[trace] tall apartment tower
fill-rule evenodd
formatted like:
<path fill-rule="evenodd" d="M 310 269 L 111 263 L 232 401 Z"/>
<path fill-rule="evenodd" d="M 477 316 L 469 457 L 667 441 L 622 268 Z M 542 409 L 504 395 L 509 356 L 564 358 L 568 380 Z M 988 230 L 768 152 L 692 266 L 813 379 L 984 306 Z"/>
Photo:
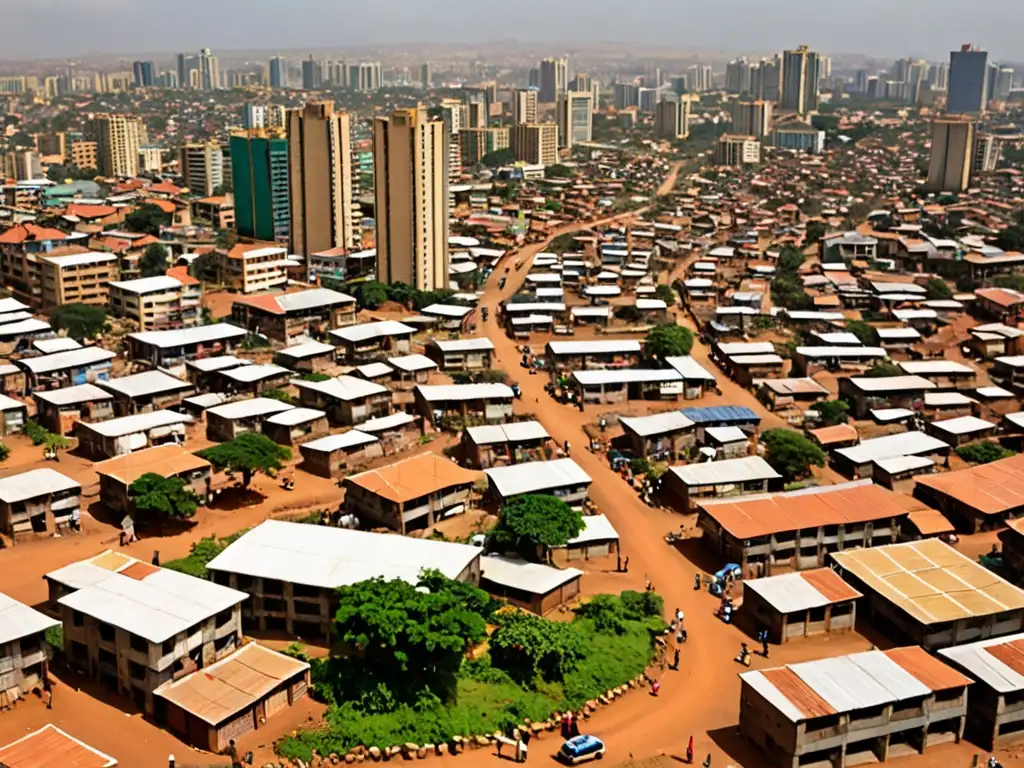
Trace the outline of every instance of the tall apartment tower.
<path fill-rule="evenodd" d="M 819 104 L 819 82 L 821 75 L 821 61 L 818 54 L 811 51 L 804 45 L 797 49 L 784 51 L 782 59 L 780 107 L 782 111 L 795 113 L 801 115 L 817 111 Z"/>
<path fill-rule="evenodd" d="M 377 270 L 377 279 L 386 283 L 402 282 L 421 290 L 434 290 L 448 287 L 448 248 L 449 208 L 448 183 L 448 138 L 446 124 L 439 120 L 429 120 L 425 108 L 420 107 L 396 110 L 388 117 L 376 118 L 374 124 L 374 158 Z"/>
<path fill-rule="evenodd" d="M 101 175 L 108 177 L 133 177 L 138 175 L 138 165 L 139 149 L 144 143 L 143 138 L 144 130 L 140 119 L 119 115 L 99 115 L 90 122 L 90 132 L 96 143 L 97 163 Z"/>
<path fill-rule="evenodd" d="M 302 86 L 304 90 L 315 90 L 319 89 L 323 86 L 325 79 L 323 62 L 315 59 L 311 54 L 307 59 L 302 61 L 301 65 L 302 75 Z"/>
<path fill-rule="evenodd" d="M 950 52 L 949 84 L 946 113 L 953 114 L 982 115 L 989 99 L 988 88 L 988 54 L 967 44 L 958 51 Z"/>
<path fill-rule="evenodd" d="M 510 132 L 510 145 L 516 160 L 535 165 L 553 165 L 558 163 L 558 126 L 553 123 L 535 124 L 518 124 L 511 127 Z"/>
<path fill-rule="evenodd" d="M 207 48 L 201 51 L 198 57 L 199 83 L 199 88 L 204 91 L 217 90 L 221 89 L 221 83 L 219 65 L 219 61 L 217 57 L 212 55 L 211 50 Z"/>
<path fill-rule="evenodd" d="M 429 62 L 421 65 L 420 78 L 421 85 L 424 90 L 429 90 L 433 84 L 433 79 L 432 66 Z"/>
<path fill-rule="evenodd" d="M 289 243 L 290 223 L 289 161 L 287 138 L 261 130 L 254 130 L 244 133 L 232 135 L 230 141 L 230 151 L 234 189 L 236 225 L 239 236 L 268 242 Z"/>
<path fill-rule="evenodd" d="M 201 143 L 187 144 L 181 149 L 180 166 L 185 186 L 194 194 L 205 196 L 211 196 L 216 188 L 223 185 L 225 181 L 224 154 L 222 148 L 218 143 Z"/>
<path fill-rule="evenodd" d="M 135 88 L 153 87 L 156 83 L 156 69 L 153 61 L 135 61 L 133 64 L 133 79 Z"/>
<path fill-rule="evenodd" d="M 537 123 L 537 115 L 538 93 L 537 89 L 531 88 L 514 90 L 512 96 L 512 120 L 513 124 L 530 124 Z"/>
<path fill-rule="evenodd" d="M 567 91 L 568 83 L 568 61 L 564 58 L 553 59 L 549 58 L 541 61 L 539 79 L 539 101 L 543 103 L 555 103 L 559 96 Z"/>
<path fill-rule="evenodd" d="M 974 158 L 976 125 L 974 118 L 966 115 L 949 115 L 936 118 L 933 123 L 933 134 L 928 179 L 925 188 L 930 191 L 941 192 L 962 192 L 968 189 L 972 172 L 972 163 Z"/>
<path fill-rule="evenodd" d="M 727 64 L 726 71 L 725 87 L 727 92 L 735 94 L 742 94 L 749 93 L 751 89 L 751 65 L 745 56 L 731 61 Z"/>
<path fill-rule="evenodd" d="M 656 109 L 656 127 L 658 136 L 672 141 L 688 138 L 691 107 L 691 102 L 688 97 L 684 96 L 671 100 L 667 99 L 659 102 Z"/>
<path fill-rule="evenodd" d="M 588 92 L 568 91 L 558 98 L 556 113 L 560 146 L 571 149 L 577 142 L 592 140 L 593 107 L 593 95 Z"/>
<path fill-rule="evenodd" d="M 774 103 L 764 100 L 746 101 L 740 100 L 732 103 L 732 133 L 744 135 L 751 135 L 761 139 L 770 134 L 772 122 Z"/>
<path fill-rule="evenodd" d="M 288 63 L 286 59 L 282 57 L 273 57 L 269 60 L 268 75 L 269 84 L 271 88 L 283 88 L 288 87 L 289 82 L 288 73 Z"/>
<path fill-rule="evenodd" d="M 289 154 L 290 238 L 292 252 L 304 256 L 338 247 L 357 247 L 353 217 L 353 170 L 350 119 L 347 112 L 335 112 L 333 102 L 310 102 L 303 108 L 290 111 L 288 115 L 287 135 Z"/>

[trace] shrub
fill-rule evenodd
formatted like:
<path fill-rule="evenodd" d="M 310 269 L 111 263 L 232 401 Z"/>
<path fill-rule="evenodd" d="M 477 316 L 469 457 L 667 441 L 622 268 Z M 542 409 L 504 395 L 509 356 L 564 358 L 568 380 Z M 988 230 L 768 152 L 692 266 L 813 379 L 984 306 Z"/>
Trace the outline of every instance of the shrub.
<path fill-rule="evenodd" d="M 1015 455 L 1014 451 L 1005 448 L 997 443 L 989 441 L 985 441 L 968 445 L 961 446 L 956 449 L 957 455 L 966 462 L 977 464 L 986 464 Z"/>
<path fill-rule="evenodd" d="M 191 545 L 190 554 L 184 558 L 165 562 L 163 567 L 181 572 L 199 578 L 209 578 L 209 573 L 205 566 L 232 543 L 246 533 L 248 529 L 243 529 L 229 536 L 218 540 L 215 536 L 203 538 Z"/>
<path fill-rule="evenodd" d="M 766 460 L 777 471 L 788 479 L 797 479 L 809 473 L 811 466 L 825 466 L 826 454 L 812 441 L 800 433 L 787 429 L 772 429 L 762 433 L 761 440 L 766 449 Z"/>
<path fill-rule="evenodd" d="M 835 400 L 817 403 L 813 408 L 819 415 L 823 424 L 829 426 L 848 423 L 848 414 L 850 406 L 846 400 Z"/>

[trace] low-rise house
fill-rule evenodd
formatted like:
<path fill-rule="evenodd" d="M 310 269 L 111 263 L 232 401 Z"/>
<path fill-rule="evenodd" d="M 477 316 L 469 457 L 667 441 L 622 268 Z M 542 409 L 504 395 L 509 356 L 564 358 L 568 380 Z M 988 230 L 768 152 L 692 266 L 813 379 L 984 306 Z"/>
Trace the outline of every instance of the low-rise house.
<path fill-rule="evenodd" d="M 109 551 L 90 560 L 70 564 L 46 575 L 52 594 L 63 594 L 57 599 L 63 630 L 65 656 L 69 665 L 78 668 L 118 694 L 129 698 L 152 718 L 158 712 L 153 692 L 167 681 L 180 679 L 231 654 L 242 644 L 241 605 L 248 595 L 224 586 Z"/>
<path fill-rule="evenodd" d="M 394 455 L 418 444 L 424 432 L 424 422 L 423 417 L 403 412 L 398 412 L 389 415 L 372 419 L 359 424 L 359 431 L 375 436 L 380 440 L 384 455 Z"/>
<path fill-rule="evenodd" d="M 343 375 L 326 381 L 314 382 L 297 380 L 293 383 L 299 389 L 300 401 L 303 406 L 325 411 L 331 423 L 340 426 L 355 426 L 370 419 L 389 415 L 392 407 L 392 393 L 384 386 L 350 375 Z"/>
<path fill-rule="evenodd" d="M 330 340 L 339 350 L 338 357 L 350 364 L 366 363 L 396 355 L 411 353 L 411 340 L 416 331 L 415 327 L 396 321 L 387 320 L 376 322 L 364 323 L 330 331 Z"/>
<path fill-rule="evenodd" d="M 888 355 L 887 351 L 881 347 L 835 345 L 831 346 L 797 346 L 792 358 L 793 362 L 792 372 L 796 376 L 809 376 L 822 371 L 839 371 L 850 367 L 863 368 L 869 366 L 874 362 L 886 359 Z"/>
<path fill-rule="evenodd" d="M 213 664 L 180 679 L 167 682 L 154 691 L 155 697 L 161 702 L 162 718 L 170 729 L 194 747 L 215 754 L 223 753 L 236 740 L 264 726 L 268 720 L 307 695 L 310 682 L 310 663 L 274 651 L 254 643 L 249 643 Z"/>
<path fill-rule="evenodd" d="M 860 616 L 887 636 L 916 643 L 930 651 L 1024 631 L 1024 592 L 937 538 L 927 538 L 919 541 L 893 544 L 867 549 L 848 549 L 830 554 L 834 568 L 845 581 L 867 597 L 857 608 Z M 907 584 L 915 584 L 914 590 L 907 590 Z"/>
<path fill-rule="evenodd" d="M 25 424 L 28 418 L 27 411 L 27 405 L 23 402 L 4 395 L 0 395 L 0 436 L 5 436 L 20 433 L 24 430 Z"/>
<path fill-rule="evenodd" d="M 851 415 L 856 419 L 865 419 L 872 410 L 901 408 L 914 409 L 916 404 L 923 404 L 924 393 L 936 389 L 936 385 L 928 379 L 915 375 L 902 375 L 904 376 L 839 378 L 839 396 L 850 404 Z"/>
<path fill-rule="evenodd" d="M 507 600 L 510 604 L 539 615 L 544 615 L 576 598 L 580 593 L 580 583 L 583 572 L 575 568 L 558 568 L 500 555 L 490 555 L 481 559 L 481 587 L 493 595 Z"/>
<path fill-rule="evenodd" d="M 715 460 L 736 458 L 747 456 L 750 452 L 750 436 L 738 427 L 730 426 L 726 427 L 711 427 L 704 429 L 703 447 L 715 450 Z"/>
<path fill-rule="evenodd" d="M 632 400 L 677 400 L 683 395 L 683 376 L 673 368 L 656 369 L 652 368 L 622 368 L 599 370 L 577 370 L 570 373 L 570 385 L 574 388 L 585 403 L 622 403 Z"/>
<path fill-rule="evenodd" d="M 335 346 L 317 341 L 307 341 L 286 348 L 277 352 L 275 356 L 275 362 L 279 365 L 294 371 L 304 373 L 323 373 L 334 366 Z"/>
<path fill-rule="evenodd" d="M 1014 355 L 1010 356 L 1003 356 L 995 358 L 990 374 L 993 382 L 1018 391 L 1024 389 L 1024 355 Z"/>
<path fill-rule="evenodd" d="M 945 360 L 921 360 L 917 361 L 905 361 L 898 364 L 906 375 L 919 376 L 932 382 L 939 388 L 946 389 L 966 389 L 977 385 L 977 372 L 969 366 L 955 361 Z"/>
<path fill-rule="evenodd" d="M 135 511 L 129 491 L 132 484 L 141 476 L 152 473 L 165 478 L 179 477 L 196 496 L 200 505 L 205 505 L 210 500 L 212 467 L 209 462 L 188 451 L 182 445 L 166 444 L 138 451 L 129 455 L 121 456 L 98 463 L 94 468 L 99 477 L 100 499 L 108 509 L 117 514 L 130 514 Z"/>
<path fill-rule="evenodd" d="M 109 286 L 109 307 L 112 315 L 134 321 L 140 331 L 177 329 L 196 326 L 202 322 L 201 307 L 201 287 L 185 285 L 178 279 L 167 274 L 130 280 L 111 282 Z"/>
<path fill-rule="evenodd" d="M 179 406 L 185 397 L 193 393 L 194 389 L 192 384 L 160 370 L 152 370 L 101 382 L 100 386 L 114 395 L 114 409 L 117 416 L 124 416 Z"/>
<path fill-rule="evenodd" d="M 210 562 L 207 567 L 216 583 L 244 591 L 251 597 L 242 607 L 244 621 L 263 632 L 278 631 L 293 635 L 330 637 L 337 607 L 337 588 L 373 578 L 400 579 L 415 585 L 424 570 L 437 570 L 449 578 L 472 584 L 479 584 L 481 549 L 470 545 L 273 520 L 267 520 L 241 536 Z"/>
<path fill-rule="evenodd" d="M 434 339 L 427 345 L 426 355 L 437 363 L 442 371 L 462 371 L 485 370 L 491 368 L 494 345 L 490 339 L 483 337 L 477 338 L 450 340 Z"/>
<path fill-rule="evenodd" d="M 538 494 L 554 496 L 572 507 L 581 507 L 586 500 L 592 479 L 571 457 L 546 461 L 532 462 L 492 468 L 485 470 L 488 482 L 487 496 L 499 507 L 514 497 L 526 494 Z"/>
<path fill-rule="evenodd" d="M 642 344 L 635 340 L 595 340 L 593 341 L 549 341 L 545 348 L 545 358 L 553 380 L 574 371 L 613 368 L 632 368 L 642 361 Z"/>
<path fill-rule="evenodd" d="M 164 443 L 182 443 L 185 438 L 187 425 L 194 421 L 191 416 L 168 410 L 155 410 L 93 423 L 79 421 L 74 431 L 79 440 L 79 446 L 85 454 L 97 459 L 110 458 Z"/>
<path fill-rule="evenodd" d="M 229 394 L 246 392 L 258 397 L 264 391 L 279 389 L 287 385 L 293 374 L 289 369 L 273 364 L 253 364 L 234 367 L 219 371 L 219 385 L 218 389 Z"/>
<path fill-rule="evenodd" d="M 852 447 L 835 449 L 832 456 L 832 463 L 838 471 L 852 478 L 872 478 L 876 460 L 911 456 L 928 458 L 934 462 L 939 461 L 945 463 L 950 451 L 950 446 L 945 441 L 918 431 L 908 431 L 865 440 Z"/>
<path fill-rule="evenodd" d="M 295 409 L 293 405 L 275 399 L 258 397 L 227 403 L 206 409 L 207 439 L 216 442 L 228 442 L 245 433 L 262 433 L 264 423 L 270 416 Z"/>
<path fill-rule="evenodd" d="M 221 381 L 219 373 L 242 366 L 252 365 L 252 361 L 244 359 L 231 355 L 218 355 L 211 357 L 206 357 L 186 361 L 185 366 L 187 379 L 199 390 L 208 392 L 216 387 Z"/>
<path fill-rule="evenodd" d="M 20 359 L 14 362 L 26 372 L 26 390 L 51 389 L 108 380 L 111 366 L 110 360 L 117 357 L 116 353 L 97 346 L 89 346 L 43 356 Z"/>
<path fill-rule="evenodd" d="M 609 520 L 606 515 L 583 515 L 583 528 L 579 535 L 569 540 L 564 547 L 555 548 L 552 552 L 552 561 L 557 564 L 561 561 L 587 560 L 619 554 L 619 535 Z"/>
<path fill-rule="evenodd" d="M 275 442 L 283 446 L 292 447 L 324 436 L 329 434 L 330 427 L 326 413 L 320 410 L 302 407 L 298 407 L 272 415 L 264 420 L 262 428 L 264 434 Z"/>
<path fill-rule="evenodd" d="M 462 426 L 481 423 L 504 423 L 512 418 L 514 393 L 508 385 L 497 383 L 478 383 L 458 385 L 418 385 L 413 389 L 416 409 L 434 427 L 443 427 L 446 421 L 453 418 L 460 421 Z"/>
<path fill-rule="evenodd" d="M 380 468 L 347 477 L 343 483 L 346 491 L 344 503 L 347 511 L 373 523 L 386 526 L 403 534 L 410 530 L 428 528 L 443 518 L 464 512 L 469 504 L 474 483 L 479 479 L 479 475 L 433 453 L 426 453 Z"/>
<path fill-rule="evenodd" d="M 716 376 L 708 371 L 690 356 L 674 356 L 665 358 L 665 363 L 679 373 L 683 381 L 683 397 L 687 400 L 693 400 L 700 399 L 709 388 L 715 388 L 717 384 Z"/>
<path fill-rule="evenodd" d="M 393 370 L 392 379 L 397 389 L 404 390 L 412 389 L 418 384 L 427 384 L 430 374 L 438 369 L 437 363 L 425 355 L 417 354 L 388 358 L 387 363 Z"/>
<path fill-rule="evenodd" d="M 766 628 L 770 642 L 781 644 L 796 638 L 854 630 L 857 602 L 862 595 L 844 582 L 841 578 L 826 567 L 743 581 L 742 613 L 752 618 L 754 626 Z"/>
<path fill-rule="evenodd" d="M 12 706 L 14 700 L 48 684 L 49 646 L 45 639 L 45 632 L 53 627 L 59 626 L 60 622 L 0 592 L 0 688 L 5 694 L 5 706 Z"/>
<path fill-rule="evenodd" d="M 474 307 L 436 303 L 423 308 L 421 312 L 425 317 L 434 318 L 437 326 L 445 330 L 456 332 L 463 330 L 470 324 L 474 313 Z"/>
<path fill-rule="evenodd" d="M 994 435 L 998 425 L 973 416 L 962 416 L 960 417 L 931 422 L 926 425 L 926 432 L 942 440 L 954 448 L 978 440 Z"/>
<path fill-rule="evenodd" d="M 724 406 L 703 406 L 683 408 L 680 412 L 693 423 L 696 437 L 698 441 L 703 441 L 705 429 L 711 427 L 734 426 L 747 429 L 752 432 L 756 432 L 759 427 L 761 419 L 756 412 L 746 406 L 738 406 L 726 405 Z"/>
<path fill-rule="evenodd" d="M 758 399 L 773 411 L 777 411 L 795 407 L 799 402 L 808 404 L 828 398 L 830 394 L 828 389 L 819 384 L 813 378 L 804 378 L 766 379 L 754 383 L 758 388 L 756 392 Z"/>
<path fill-rule="evenodd" d="M 936 465 L 930 458 L 917 456 L 897 456 L 895 457 L 877 459 L 873 461 L 872 480 L 881 486 L 897 492 L 909 495 L 913 493 L 917 477 L 921 475 L 936 471 Z M 911 523 L 920 522 L 920 518 L 926 518 L 930 516 L 922 513 L 923 509 L 916 516 L 912 514 Z"/>
<path fill-rule="evenodd" d="M 875 331 L 878 337 L 880 346 L 890 358 L 905 358 L 909 356 L 913 346 L 921 341 L 921 334 L 917 329 L 910 327 L 894 327 L 892 328 L 876 328 Z"/>
<path fill-rule="evenodd" d="M 303 459 L 301 467 L 306 472 L 322 477 L 335 479 L 343 477 L 353 469 L 383 455 L 383 447 L 380 440 L 377 436 L 354 429 L 341 434 L 331 435 L 300 444 L 299 449 Z"/>
<path fill-rule="evenodd" d="M 248 334 L 246 330 L 227 323 L 214 323 L 214 324 L 176 330 L 154 331 L 146 331 L 129 334 L 126 338 L 129 354 L 132 359 L 147 360 L 156 366 L 170 366 L 199 358 L 230 354 Z"/>
<path fill-rule="evenodd" d="M 76 425 L 79 421 L 98 422 L 115 418 L 113 394 L 93 384 L 82 384 L 74 386 L 51 390 L 40 390 L 32 393 L 36 404 L 36 421 L 51 432 L 62 436 L 73 433 Z"/>
<path fill-rule="evenodd" d="M 1016 327 L 1024 312 L 1024 293 L 1007 288 L 980 288 L 974 291 L 975 299 L 975 304 L 980 312 L 1001 323 Z"/>
<path fill-rule="evenodd" d="M 952 472 L 928 475 L 916 478 L 915 495 L 930 505 L 943 511 L 960 530 L 971 533 L 1001 528 L 1024 514 L 1024 455 L 1019 454 L 1005 459 Z"/>
<path fill-rule="evenodd" d="M 1017 355 L 1024 350 L 1024 331 L 1018 328 L 1008 326 L 1002 323 L 990 323 L 977 326 L 968 330 L 970 337 L 968 344 L 977 355 L 987 360 L 1005 356 Z"/>
<path fill-rule="evenodd" d="M 690 453 L 695 446 L 694 422 L 677 410 L 668 412 L 637 417 L 620 417 L 619 421 L 634 453 L 640 457 L 655 460 L 666 458 L 670 460 L 677 460 Z"/>
<path fill-rule="evenodd" d="M 248 296 L 235 300 L 232 306 L 231 320 L 235 324 L 252 332 L 257 332 L 288 345 L 303 337 L 312 337 L 333 329 L 354 325 L 356 321 L 356 298 L 327 288 L 314 288 L 296 292 L 273 295 Z"/>
<path fill-rule="evenodd" d="M 664 491 L 673 496 L 681 512 L 688 513 L 700 497 L 765 493 L 768 489 L 769 482 L 781 479 L 780 475 L 760 456 L 747 456 L 739 458 L 670 467 L 663 477 Z"/>
<path fill-rule="evenodd" d="M 501 464 L 509 464 L 535 461 L 548 458 L 552 452 L 549 446 L 551 438 L 545 428 L 537 420 L 502 424 L 467 427 L 462 436 L 462 457 L 466 464 L 472 468 L 482 470 Z"/>
<path fill-rule="evenodd" d="M 860 442 L 859 432 L 852 424 L 838 424 L 808 431 L 808 436 L 827 451 L 854 446 Z"/>
<path fill-rule="evenodd" d="M 967 687 L 974 681 L 934 658 L 917 646 L 882 651 L 874 650 L 775 668 L 741 673 L 739 732 L 766 755 L 771 764 L 783 768 L 824 762 L 836 768 L 859 764 L 860 760 L 882 762 L 908 752 L 924 753 L 930 746 L 962 739 L 967 713 Z"/>
<path fill-rule="evenodd" d="M 0 763 L 14 768 L 63 768 L 67 766 L 81 766 L 91 768 L 115 768 L 119 765 L 116 759 L 93 748 L 50 723 L 0 748 Z"/>
<path fill-rule="evenodd" d="M 0 478 L 0 530 L 16 541 L 34 534 L 50 534 L 68 530 L 73 520 L 77 519 L 80 508 L 81 487 L 78 482 L 50 468 L 40 468 Z"/>

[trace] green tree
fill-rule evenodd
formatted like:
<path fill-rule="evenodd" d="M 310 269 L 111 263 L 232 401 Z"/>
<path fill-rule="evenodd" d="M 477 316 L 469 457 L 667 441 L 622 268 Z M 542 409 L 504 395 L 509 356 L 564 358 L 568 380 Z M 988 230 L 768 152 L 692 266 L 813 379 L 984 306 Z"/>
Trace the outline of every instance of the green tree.
<path fill-rule="evenodd" d="M 282 468 L 284 462 L 292 458 L 291 450 L 274 442 L 264 435 L 255 433 L 244 433 L 231 441 L 196 452 L 198 456 L 205 459 L 219 469 L 226 469 L 242 473 L 242 486 L 248 487 L 254 473 L 261 472 L 272 477 L 274 473 Z"/>
<path fill-rule="evenodd" d="M 545 200 L 545 206 L 544 206 L 546 210 L 555 213 L 561 213 L 563 208 L 561 203 L 557 200 L 551 199 Z"/>
<path fill-rule="evenodd" d="M 689 329 L 682 326 L 671 323 L 656 326 L 648 332 L 645 342 L 645 354 L 650 358 L 663 361 L 668 357 L 689 355 L 692 349 L 694 341 L 694 335 Z"/>
<path fill-rule="evenodd" d="M 1010 225 L 1001 231 L 997 237 L 997 245 L 1005 251 L 1019 251 L 1024 250 L 1024 209 L 1016 213 Z"/>
<path fill-rule="evenodd" d="M 806 244 L 811 245 L 820 242 L 826 234 L 826 225 L 821 222 L 809 222 L 806 227 Z"/>
<path fill-rule="evenodd" d="M 875 346 L 878 342 L 878 337 L 874 328 L 866 322 L 859 320 L 846 321 L 845 330 L 854 334 L 861 343 L 866 346 Z"/>
<path fill-rule="evenodd" d="M 172 219 L 171 215 L 166 213 L 159 207 L 151 203 L 142 205 L 131 213 L 127 215 L 124 221 L 124 229 L 127 231 L 141 233 L 159 237 L 161 232 L 161 227 L 170 225 Z"/>
<path fill-rule="evenodd" d="M 491 637 L 489 643 L 492 664 L 505 672 L 520 684 L 532 686 L 541 681 L 556 682 L 566 679 L 577 667 L 586 654 L 586 640 L 576 627 L 569 623 L 549 621 L 531 614 L 517 612 L 505 614 L 501 617 L 501 624 Z"/>
<path fill-rule="evenodd" d="M 66 330 L 68 335 L 78 341 L 94 338 L 104 330 L 107 320 L 106 310 L 99 306 L 76 303 L 59 306 L 51 312 L 50 321 L 55 330 Z"/>
<path fill-rule="evenodd" d="M 766 461 L 778 472 L 791 480 L 807 476 L 812 466 L 825 466 L 826 455 L 816 444 L 800 433 L 787 429 L 772 429 L 764 432 L 760 438 L 766 449 Z"/>
<path fill-rule="evenodd" d="M 215 247 L 220 250 L 225 251 L 230 251 L 238 242 L 238 234 L 230 230 L 223 229 L 218 231 L 215 241 Z"/>
<path fill-rule="evenodd" d="M 536 557 L 539 550 L 563 546 L 583 530 L 583 515 L 555 496 L 528 494 L 512 498 L 504 504 L 498 526 L 493 531 L 495 540 L 499 545 L 510 546 L 523 554 Z"/>
<path fill-rule="evenodd" d="M 865 372 L 865 376 L 871 378 L 882 378 L 903 375 L 903 371 L 898 365 L 891 363 L 877 363 Z"/>
<path fill-rule="evenodd" d="M 139 266 L 142 277 L 150 277 L 164 275 L 167 271 L 169 255 L 167 248 L 159 243 L 151 243 L 145 250 L 139 262 Z"/>
<path fill-rule="evenodd" d="M 4 462 L 9 458 L 11 451 L 10 447 L 3 443 L 0 443 L 0 462 Z"/>
<path fill-rule="evenodd" d="M 655 289 L 653 296 L 657 299 L 664 301 L 668 307 L 674 306 L 676 302 L 676 293 L 672 286 L 665 284 L 658 284 Z"/>
<path fill-rule="evenodd" d="M 848 423 L 849 404 L 844 400 L 818 402 L 814 407 L 824 425 L 829 426 Z"/>
<path fill-rule="evenodd" d="M 998 287 L 1007 288 L 1019 291 L 1024 292 L 1024 276 L 1018 275 L 1007 275 L 1003 276 L 995 277 L 994 284 Z"/>
<path fill-rule="evenodd" d="M 930 278 L 927 282 L 926 287 L 928 300 L 944 300 L 952 298 L 953 292 L 949 285 L 943 280 L 939 278 Z"/>
<path fill-rule="evenodd" d="M 550 251 L 560 255 L 562 253 L 574 251 L 576 247 L 576 233 L 568 232 L 556 236 L 550 243 L 548 247 Z"/>
<path fill-rule="evenodd" d="M 187 486 L 183 479 L 176 476 L 164 477 L 156 473 L 145 473 L 136 479 L 129 487 L 129 495 L 137 511 L 155 513 L 168 518 L 179 519 L 192 517 L 197 510 L 200 500 L 191 488 Z"/>
<path fill-rule="evenodd" d="M 448 592 L 462 605 L 485 620 L 490 621 L 497 610 L 504 606 L 504 602 L 492 598 L 486 591 L 466 582 L 450 579 L 438 570 L 434 569 L 426 569 L 420 574 L 417 585 L 420 589 L 425 589 L 432 593 Z"/>
<path fill-rule="evenodd" d="M 571 178 L 574 174 L 573 169 L 563 164 L 556 164 L 545 168 L 545 177 L 553 179 L 566 178 Z"/>
<path fill-rule="evenodd" d="M 989 441 L 985 441 L 958 447 L 956 451 L 959 457 L 965 461 L 975 464 L 986 464 L 1013 456 L 1015 452 L 1005 448 L 997 443 Z"/>
<path fill-rule="evenodd" d="M 511 149 L 505 148 L 486 153 L 481 159 L 481 164 L 490 168 L 496 168 L 512 164 L 515 160 L 515 156 Z"/>
<path fill-rule="evenodd" d="M 363 309 L 376 310 L 388 300 L 388 290 L 386 285 L 380 282 L 374 281 L 369 281 L 359 284 L 355 291 L 355 295 L 359 308 Z"/>

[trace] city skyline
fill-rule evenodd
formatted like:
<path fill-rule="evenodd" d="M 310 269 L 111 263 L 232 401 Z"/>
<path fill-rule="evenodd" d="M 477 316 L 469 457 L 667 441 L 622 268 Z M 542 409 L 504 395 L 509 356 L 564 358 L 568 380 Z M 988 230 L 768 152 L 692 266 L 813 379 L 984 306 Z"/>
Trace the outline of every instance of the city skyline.
<path fill-rule="evenodd" d="M 795 6 L 795 0 L 773 5 L 770 11 L 750 0 L 726 0 L 713 6 L 684 8 L 667 0 L 641 0 L 623 8 L 566 0 L 555 7 L 540 0 L 524 0 L 515 15 L 482 16 L 475 6 L 472 25 L 450 24 L 453 16 L 468 11 L 466 0 L 441 0 L 426 6 L 409 0 L 388 0 L 355 9 L 322 0 L 298 0 L 284 15 L 263 0 L 246 4 L 244 14 L 239 3 L 199 4 L 198 0 L 182 0 L 172 6 L 152 6 L 135 0 L 8 0 L 3 43 L 3 60 L 132 54 L 124 42 L 146 39 L 139 32 L 158 24 L 162 44 L 180 50 L 300 50 L 388 45 L 513 45 L 518 40 L 530 44 L 641 44 L 648 47 L 671 47 L 675 51 L 734 52 L 780 50 L 802 43 L 827 53 L 940 58 L 969 40 L 989 50 L 999 61 L 1024 58 L 1013 31 L 1024 23 L 1024 6 L 1006 0 L 981 0 L 969 5 L 935 0 L 921 13 L 922 6 L 867 1 L 841 9 L 822 6 Z M 748 25 L 720 25 L 721 18 L 747 17 Z M 541 26 L 532 21 L 544 17 L 548 23 Z M 787 3 L 800 13 L 786 13 Z M 207 22 L 196 26 L 197 14 Z"/>

